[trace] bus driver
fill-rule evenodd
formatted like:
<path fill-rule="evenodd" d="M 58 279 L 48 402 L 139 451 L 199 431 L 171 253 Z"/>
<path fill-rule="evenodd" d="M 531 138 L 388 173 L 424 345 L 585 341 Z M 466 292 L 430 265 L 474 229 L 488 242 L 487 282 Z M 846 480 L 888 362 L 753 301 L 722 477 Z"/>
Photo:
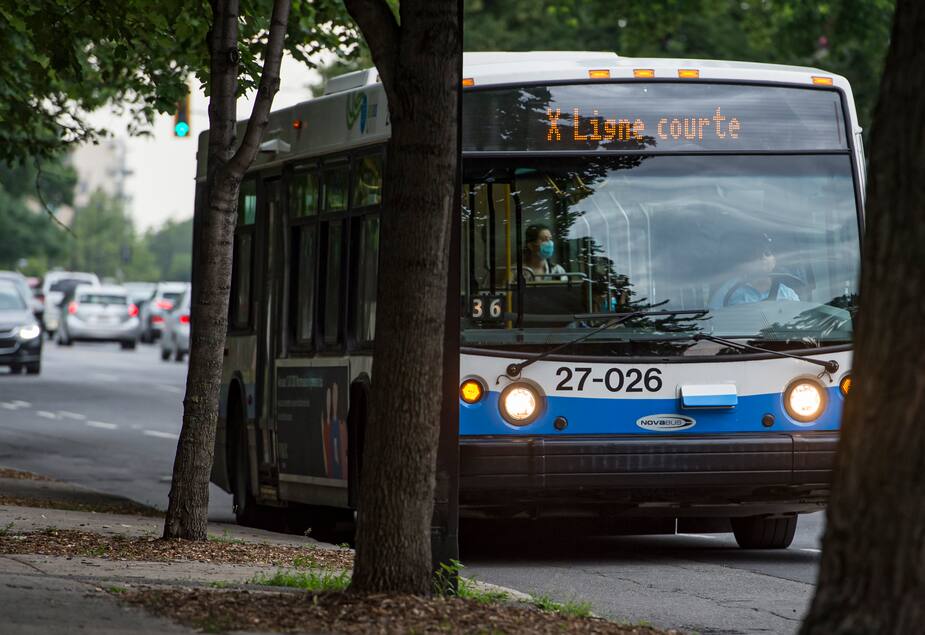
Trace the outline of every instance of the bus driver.
<path fill-rule="evenodd" d="M 768 300 L 776 282 L 777 289 L 774 300 L 800 301 L 799 295 L 790 287 L 775 278 L 777 262 L 770 244 L 771 240 L 765 235 L 759 238 L 751 237 L 739 240 L 739 247 L 750 257 L 741 269 L 741 275 L 729 280 L 719 287 L 711 298 L 710 304 L 711 308 L 758 302 Z"/>

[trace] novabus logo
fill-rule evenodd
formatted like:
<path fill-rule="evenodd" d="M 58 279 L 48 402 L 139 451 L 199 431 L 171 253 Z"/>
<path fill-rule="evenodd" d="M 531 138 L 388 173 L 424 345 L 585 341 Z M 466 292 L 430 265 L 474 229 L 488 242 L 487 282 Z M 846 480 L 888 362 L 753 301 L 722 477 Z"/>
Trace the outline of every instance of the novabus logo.
<path fill-rule="evenodd" d="M 676 414 L 655 414 L 645 416 L 637 419 L 636 425 L 644 430 L 661 432 L 682 430 L 691 428 L 695 426 L 696 422 L 693 418 Z"/>

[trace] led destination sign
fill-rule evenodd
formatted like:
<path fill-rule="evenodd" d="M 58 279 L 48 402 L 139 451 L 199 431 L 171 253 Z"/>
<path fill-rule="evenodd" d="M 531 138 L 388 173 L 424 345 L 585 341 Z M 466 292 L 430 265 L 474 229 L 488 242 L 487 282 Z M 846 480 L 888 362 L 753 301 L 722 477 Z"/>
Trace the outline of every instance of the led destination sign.
<path fill-rule="evenodd" d="M 711 116 L 690 116 L 660 117 L 655 125 L 650 125 L 648 133 L 645 121 L 640 118 L 615 118 L 605 119 L 600 116 L 599 111 L 595 109 L 590 117 L 582 116 L 579 108 L 574 108 L 571 117 L 571 130 L 565 134 L 570 135 L 572 141 L 632 141 L 645 142 L 647 134 L 655 133 L 659 140 L 671 140 L 703 141 L 705 129 L 708 136 L 712 133 L 719 139 L 737 140 L 741 129 L 741 123 L 737 117 L 728 118 L 721 113 L 721 107 L 717 106 Z M 545 140 L 553 143 L 562 141 L 562 115 L 561 108 L 556 107 L 554 112 L 552 108 L 547 108 L 548 129 Z"/>
<path fill-rule="evenodd" d="M 510 151 L 737 151 L 807 151 L 846 150 L 848 146 L 840 94 L 831 90 L 755 85 L 692 83 L 633 83 L 619 83 L 536 86 L 466 91 L 463 104 L 463 151 L 505 152 Z"/>

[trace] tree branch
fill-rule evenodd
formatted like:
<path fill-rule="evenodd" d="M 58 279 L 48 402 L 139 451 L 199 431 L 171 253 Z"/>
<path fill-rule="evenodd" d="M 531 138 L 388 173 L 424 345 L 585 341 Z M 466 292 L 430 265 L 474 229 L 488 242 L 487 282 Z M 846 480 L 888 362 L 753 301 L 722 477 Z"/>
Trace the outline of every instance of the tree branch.
<path fill-rule="evenodd" d="M 229 163 L 228 168 L 231 173 L 242 177 L 255 158 L 262 138 L 268 124 L 270 112 L 275 94 L 278 92 L 280 83 L 280 69 L 288 23 L 291 0 L 274 0 L 268 37 L 261 76 L 253 109 L 248 121 L 242 142 Z"/>
<path fill-rule="evenodd" d="M 384 86 L 388 88 L 394 85 L 400 41 L 400 28 L 394 14 L 385 0 L 345 0 L 346 8 L 359 27 L 369 47 L 372 57 Z"/>
<path fill-rule="evenodd" d="M 39 203 L 50 218 L 59 226 L 73 237 L 76 238 L 76 234 L 56 216 L 54 212 L 47 203 L 42 192 L 40 179 L 43 173 L 40 160 L 37 156 L 34 160 L 34 166 L 36 171 L 35 182 L 35 190 Z"/>

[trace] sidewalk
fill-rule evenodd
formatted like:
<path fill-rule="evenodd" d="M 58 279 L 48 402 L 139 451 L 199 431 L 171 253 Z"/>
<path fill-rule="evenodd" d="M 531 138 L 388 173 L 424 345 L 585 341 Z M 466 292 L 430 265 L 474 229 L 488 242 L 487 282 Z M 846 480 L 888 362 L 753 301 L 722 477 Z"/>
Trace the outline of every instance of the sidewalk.
<path fill-rule="evenodd" d="M 47 634 L 84 632 L 122 634 L 194 633 L 198 631 L 117 601 L 118 590 L 141 584 L 183 587 L 235 583 L 243 584 L 259 575 L 271 575 L 280 568 L 272 565 L 227 564 L 191 561 L 139 561 L 75 555 L 11 554 L 2 549 L 0 557 L 0 633 Z M 154 512 L 132 501 L 58 481 L 0 478 L 0 541 L 27 534 L 70 536 L 66 532 L 75 531 L 120 539 L 139 538 L 153 541 L 161 536 L 163 520 Z M 338 551 L 337 547 L 305 537 L 284 535 L 232 525 L 212 523 L 208 532 L 217 545 L 233 547 L 245 543 L 305 549 L 324 549 Z M 107 509 L 133 511 L 137 514 L 104 513 L 56 509 L 51 505 L 85 509 Z M 8 501 L 35 504 L 43 507 L 7 505 Z"/>
<path fill-rule="evenodd" d="M 572 633 L 666 635 L 645 625 L 621 625 L 590 616 L 587 604 L 566 605 L 462 578 L 457 593 L 430 597 L 345 593 L 353 560 L 353 551 L 301 536 L 286 535 L 221 523 L 210 523 L 208 541 L 169 541 L 160 539 L 163 521 L 158 512 L 128 500 L 72 485 L 0 468 L 0 634 L 131 633 L 141 635 L 208 632 L 264 633 L 276 632 L 359 633 Z"/>

